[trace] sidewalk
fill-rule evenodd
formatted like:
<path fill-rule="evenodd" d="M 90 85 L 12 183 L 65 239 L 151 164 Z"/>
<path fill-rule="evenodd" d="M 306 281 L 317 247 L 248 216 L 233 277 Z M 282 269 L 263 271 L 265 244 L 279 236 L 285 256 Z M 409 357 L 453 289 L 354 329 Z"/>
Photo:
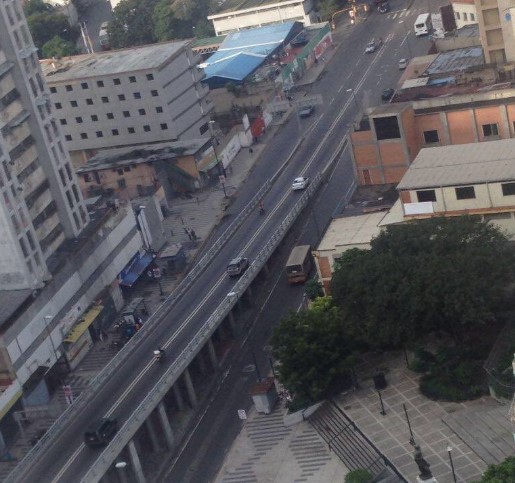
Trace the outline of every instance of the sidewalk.
<path fill-rule="evenodd" d="M 163 225 L 169 244 L 180 243 L 185 247 L 188 255 L 188 262 L 195 260 L 199 252 L 208 241 L 213 229 L 223 217 L 231 198 L 245 182 L 268 142 L 272 139 L 282 123 L 286 122 L 291 113 L 290 109 L 278 123 L 272 123 L 258 142 L 252 146 L 252 154 L 248 148 L 241 149 L 230 165 L 225 187 L 228 198 L 225 198 L 222 185 L 204 189 L 191 199 L 175 199 L 170 213 L 165 219 Z M 90 382 L 109 362 L 118 350 L 109 346 L 110 340 L 102 342 L 97 341 L 77 369 L 67 376 L 65 383 L 71 385 L 75 398 L 88 386 Z M 3 481 L 16 464 L 16 460 L 20 460 L 56 418 L 48 418 L 24 424 L 26 435 L 26 442 L 19 434 L 16 442 L 9 448 L 13 461 L 0 461 L 0 481 Z M 132 297 L 142 296 L 150 314 L 154 313 L 168 295 L 172 293 L 182 278 L 182 274 L 166 274 L 160 280 L 160 285 L 154 281 L 140 281 Z M 306 86 L 316 81 L 337 49 L 333 47 L 325 56 L 325 62 L 320 62 L 305 73 L 299 85 Z M 66 408 L 66 401 L 62 390 L 57 390 L 53 395 L 48 406 L 52 412 L 58 414 Z M 196 241 L 191 241 L 183 228 L 193 229 L 198 237 Z M 323 478 L 315 481 L 337 481 L 332 479 Z M 296 428 L 292 433 L 302 439 Z M 282 480 L 269 480 L 286 482 L 293 480 L 286 478 Z M 285 456 L 284 463 L 289 466 L 288 460 Z M 288 451 L 292 452 L 295 445 L 291 447 Z"/>
<path fill-rule="evenodd" d="M 400 352 L 377 357 L 369 356 L 357 370 L 360 388 L 353 392 L 339 396 L 336 401 L 339 406 L 358 427 L 394 465 L 409 482 L 415 482 L 419 472 L 413 456 L 414 448 L 409 444 L 410 434 L 403 406 L 405 404 L 416 444 L 420 446 L 424 457 L 438 483 L 453 483 L 453 478 L 448 451 L 450 446 L 457 482 L 468 483 L 479 479 L 490 461 L 486 462 L 474 451 L 460 432 L 453 431 L 447 421 L 449 417 L 459 418 L 461 413 L 475 409 L 479 411 L 485 407 L 504 413 L 505 425 L 499 427 L 494 437 L 487 435 L 479 429 L 479 418 L 471 419 L 468 427 L 478 441 L 486 436 L 487 440 L 482 442 L 489 446 L 495 445 L 495 439 L 508 440 L 511 448 L 513 441 L 507 416 L 508 406 L 502 406 L 486 396 L 479 400 L 460 403 L 451 403 L 432 401 L 421 394 L 418 388 L 418 382 L 421 375 L 407 369 L 404 357 Z M 381 393 L 386 414 L 382 415 L 378 393 L 374 388 L 372 376 L 378 367 L 385 372 L 388 385 Z"/>
<path fill-rule="evenodd" d="M 226 461 L 214 483 L 240 483 L 253 482 L 290 483 L 299 482 L 322 483 L 332 482 L 343 483 L 347 470 L 341 461 L 330 451 L 325 443 L 308 421 L 287 427 L 282 420 L 287 411 L 281 402 L 270 415 L 258 414 L 254 408 L 249 412 L 247 421 L 226 457 Z"/>

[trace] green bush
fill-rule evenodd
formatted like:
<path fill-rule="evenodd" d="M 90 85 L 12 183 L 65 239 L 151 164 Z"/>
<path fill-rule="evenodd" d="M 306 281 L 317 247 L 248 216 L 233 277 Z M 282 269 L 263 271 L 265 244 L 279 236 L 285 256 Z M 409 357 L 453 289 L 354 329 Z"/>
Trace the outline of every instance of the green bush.
<path fill-rule="evenodd" d="M 372 474 L 368 470 L 362 469 L 358 469 L 350 472 L 345 476 L 345 483 L 368 483 L 372 481 Z"/>
<path fill-rule="evenodd" d="M 453 348 L 446 348 L 438 351 L 435 360 L 430 366 L 426 374 L 421 378 L 420 385 L 421 392 L 427 397 L 434 400 L 454 401 L 455 402 L 474 399 L 479 397 L 486 392 L 486 387 L 484 379 L 484 374 L 479 363 L 471 358 L 471 352 L 461 352 Z"/>
<path fill-rule="evenodd" d="M 436 358 L 432 353 L 426 350 L 422 349 L 418 349 L 414 351 L 415 358 L 410 365 L 410 369 L 418 373 L 424 373 L 429 371 L 435 362 Z"/>

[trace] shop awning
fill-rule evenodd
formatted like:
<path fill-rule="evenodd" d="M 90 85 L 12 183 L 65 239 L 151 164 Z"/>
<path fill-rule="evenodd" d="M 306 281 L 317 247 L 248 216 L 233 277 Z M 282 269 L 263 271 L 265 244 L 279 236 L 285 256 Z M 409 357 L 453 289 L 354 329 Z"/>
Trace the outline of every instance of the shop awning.
<path fill-rule="evenodd" d="M 88 328 L 95 320 L 102 311 L 104 307 L 99 305 L 95 305 L 83 315 L 79 322 L 72 329 L 64 340 L 64 342 L 75 343 L 84 333 Z"/>
<path fill-rule="evenodd" d="M 10 391 L 10 386 L 2 395 L 2 400 L 3 406 L 0 410 L 0 421 L 5 416 L 14 405 L 21 397 L 23 394 L 21 387 L 14 389 Z M 5 401 L 7 392 L 12 393 L 7 396 L 9 399 Z"/>
<path fill-rule="evenodd" d="M 151 253 L 147 252 L 145 254 L 135 258 L 132 263 L 130 267 L 121 274 L 121 278 L 120 285 L 128 287 L 132 287 L 134 284 L 145 270 L 152 262 L 155 256 Z"/>

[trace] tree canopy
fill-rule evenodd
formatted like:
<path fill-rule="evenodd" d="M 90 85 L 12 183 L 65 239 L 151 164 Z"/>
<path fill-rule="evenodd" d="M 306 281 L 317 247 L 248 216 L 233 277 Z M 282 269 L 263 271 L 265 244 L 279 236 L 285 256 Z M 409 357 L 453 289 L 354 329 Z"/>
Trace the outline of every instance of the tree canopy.
<path fill-rule="evenodd" d="M 24 11 L 27 18 L 28 25 L 35 45 L 38 49 L 39 56 L 47 56 L 43 50 L 43 46 L 52 40 L 50 50 L 55 47 L 55 42 L 54 37 L 58 36 L 64 41 L 74 45 L 79 33 L 78 28 L 70 25 L 68 18 L 54 7 L 40 0 L 29 0 L 24 7 Z"/>
<path fill-rule="evenodd" d="M 206 18 L 210 10 L 209 0 L 201 0 L 197 1 L 189 0 L 178 1 L 174 0 L 122 0 L 113 11 L 113 18 L 109 25 L 108 30 L 111 45 L 115 48 L 127 47 L 148 44 L 160 41 L 191 38 L 195 36 L 200 38 L 214 34 L 213 28 Z"/>
<path fill-rule="evenodd" d="M 332 281 L 332 291 L 335 304 L 341 309 L 346 328 L 352 336 L 378 346 L 400 346 L 434 330 L 446 331 L 459 344 L 466 342 L 467 334 L 488 322 L 505 292 L 506 285 L 512 280 L 514 256 L 505 236 L 491 224 L 471 217 L 438 218 L 389 227 L 372 241 L 370 250 L 352 250 L 345 252 L 336 267 Z"/>
<path fill-rule="evenodd" d="M 338 311 L 335 307 L 323 308 L 321 304 L 317 309 L 298 313 L 293 313 L 281 321 L 272 338 L 273 353 L 280 360 L 279 379 L 284 386 L 300 400 L 310 403 L 315 402 L 329 395 L 333 389 L 339 388 L 339 384 L 347 377 L 353 362 L 352 355 L 354 348 L 350 346 L 344 335 Z"/>
<path fill-rule="evenodd" d="M 67 41 L 56 35 L 50 40 L 43 45 L 42 50 L 43 58 L 51 58 L 53 57 L 60 58 L 73 55 L 77 53 L 77 49 L 73 43 Z"/>
<path fill-rule="evenodd" d="M 478 483 L 502 483 L 511 482 L 515 481 L 515 457 L 507 457 L 502 463 L 495 465 L 490 465 L 487 469 Z"/>

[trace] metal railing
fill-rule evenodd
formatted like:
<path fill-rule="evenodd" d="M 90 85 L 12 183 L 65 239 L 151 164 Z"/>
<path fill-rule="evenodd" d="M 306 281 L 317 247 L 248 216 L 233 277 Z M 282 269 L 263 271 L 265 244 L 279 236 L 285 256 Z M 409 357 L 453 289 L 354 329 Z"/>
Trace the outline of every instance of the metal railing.
<path fill-rule="evenodd" d="M 249 268 L 233 287 L 234 296 L 228 295 L 221 303 L 161 378 L 120 429 L 109 445 L 101 454 L 86 474 L 81 481 L 89 483 L 99 481 L 122 450 L 129 442 L 139 428 L 175 383 L 216 329 L 229 313 L 237 302 L 239 297 L 248 287 L 263 267 L 282 240 L 299 214 L 305 207 L 313 194 L 321 183 L 323 177 L 319 174 L 313 178 L 311 183 L 259 253 Z"/>
<path fill-rule="evenodd" d="M 5 482 L 18 481 L 38 457 L 43 450 L 66 426 L 67 422 L 86 406 L 100 386 L 122 365 L 133 351 L 133 347 L 142 337 L 146 337 L 152 331 L 156 329 L 158 325 L 174 306 L 178 302 L 230 238 L 249 216 L 264 196 L 271 188 L 272 184 L 271 180 L 267 180 L 262 187 L 243 209 L 236 219 L 232 222 L 212 246 L 192 268 L 176 288 L 136 334 L 132 338 L 115 356 L 110 362 L 90 383 L 88 387 L 82 392 L 72 405 L 68 407 L 43 436 L 7 477 Z"/>

